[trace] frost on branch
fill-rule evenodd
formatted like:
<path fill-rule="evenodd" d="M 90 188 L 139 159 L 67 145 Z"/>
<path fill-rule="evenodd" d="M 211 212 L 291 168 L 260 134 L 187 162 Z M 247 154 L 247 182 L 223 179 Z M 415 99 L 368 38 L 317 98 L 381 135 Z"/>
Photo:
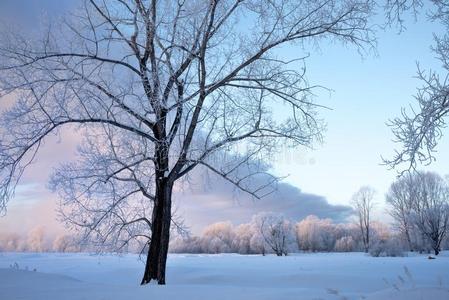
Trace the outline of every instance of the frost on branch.
<path fill-rule="evenodd" d="M 51 187 L 61 195 L 61 217 L 70 226 L 79 230 L 84 240 L 109 250 L 122 251 L 132 242 L 140 243 L 148 258 L 142 285 L 155 279 L 161 284 L 165 284 L 165 267 L 170 231 L 173 225 L 172 194 L 174 185 L 197 167 L 214 173 L 256 199 L 266 195 L 268 186 L 280 179 L 267 175 L 267 183 L 251 188 L 250 179 L 265 172 L 267 161 L 282 146 L 311 146 L 322 139 L 323 122 L 317 114 L 321 107 L 313 97 L 313 91 L 317 86 L 306 81 L 306 47 L 316 47 L 323 38 L 352 45 L 360 51 L 373 46 L 374 40 L 368 23 L 374 4 L 372 0 L 316 1 L 258 1 L 254 0 L 168 1 L 104 1 L 88 0 L 59 26 L 50 26 L 38 36 L 29 37 L 9 26 L 0 26 L 0 96 L 13 95 L 16 101 L 1 114 L 0 165 L 0 209 L 4 210 L 21 176 L 49 135 L 57 134 L 62 127 L 75 128 L 84 137 L 77 161 L 59 166 L 52 178 Z M 294 59 L 282 57 L 275 50 L 284 45 L 299 46 Z M 214 159 L 218 156 L 228 156 L 226 160 Z M 281 115 L 276 112 L 281 108 L 287 112 Z"/>

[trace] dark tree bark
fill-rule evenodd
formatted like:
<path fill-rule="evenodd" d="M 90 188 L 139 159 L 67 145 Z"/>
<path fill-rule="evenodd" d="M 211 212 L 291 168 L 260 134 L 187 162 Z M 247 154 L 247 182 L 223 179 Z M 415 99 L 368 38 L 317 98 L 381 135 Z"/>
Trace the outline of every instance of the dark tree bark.
<path fill-rule="evenodd" d="M 411 239 L 408 227 L 408 224 L 407 224 L 404 231 L 406 238 L 408 246 L 410 251 L 413 252 L 414 250 L 414 249 Z"/>
<path fill-rule="evenodd" d="M 442 237 L 441 238 L 440 234 L 436 233 L 431 237 L 432 243 L 432 247 L 436 256 L 440 253 L 440 248 Z"/>
<path fill-rule="evenodd" d="M 152 280 L 157 280 L 158 284 L 165 284 L 165 270 L 168 251 L 170 233 L 171 213 L 171 202 L 172 184 L 164 178 L 159 185 L 161 191 L 157 195 L 153 212 L 152 223 L 152 228 L 151 241 L 150 239 L 145 271 L 141 283 L 143 285 L 148 283 Z"/>
<path fill-rule="evenodd" d="M 141 285 L 147 284 L 152 280 L 157 280 L 158 284 L 165 285 L 165 274 L 170 234 L 171 214 L 171 201 L 173 185 L 173 181 L 169 178 L 168 170 L 169 166 L 168 147 L 163 143 L 157 144 L 155 149 L 157 160 L 157 168 L 155 181 L 156 191 L 152 216 L 152 231 L 149 246 L 144 275 L 141 281 Z M 162 129 L 163 134 L 160 136 L 165 136 L 165 130 Z"/>

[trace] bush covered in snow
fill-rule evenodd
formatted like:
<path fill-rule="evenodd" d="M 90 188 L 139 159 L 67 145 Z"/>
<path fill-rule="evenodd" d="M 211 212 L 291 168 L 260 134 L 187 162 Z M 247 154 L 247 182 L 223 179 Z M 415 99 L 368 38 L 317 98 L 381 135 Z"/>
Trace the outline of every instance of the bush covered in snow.
<path fill-rule="evenodd" d="M 387 240 L 378 240 L 373 243 L 369 251 L 370 255 L 374 257 L 401 257 L 405 255 L 404 252 L 404 248 L 399 240 L 395 239 L 391 239 Z"/>
<path fill-rule="evenodd" d="M 334 250 L 337 252 L 351 252 L 355 250 L 356 248 L 356 244 L 352 236 L 343 236 L 336 241 Z"/>
<path fill-rule="evenodd" d="M 329 219 L 320 219 L 314 215 L 310 215 L 303 220 L 296 224 L 296 234 L 297 238 L 298 246 L 300 250 L 311 251 L 332 251 L 334 247 L 336 240 L 336 225 Z"/>

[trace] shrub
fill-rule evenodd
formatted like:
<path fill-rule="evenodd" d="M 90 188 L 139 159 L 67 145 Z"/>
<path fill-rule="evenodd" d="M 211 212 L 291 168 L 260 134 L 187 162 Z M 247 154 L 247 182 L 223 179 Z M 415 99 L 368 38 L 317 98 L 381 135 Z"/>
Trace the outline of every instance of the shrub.
<path fill-rule="evenodd" d="M 404 256 L 403 248 L 400 242 L 395 239 L 391 239 L 387 240 L 380 240 L 375 242 L 371 247 L 369 251 L 370 255 L 374 257 L 399 257 Z"/>
<path fill-rule="evenodd" d="M 335 251 L 340 252 L 349 252 L 354 251 L 356 243 L 355 243 L 354 239 L 350 236 L 344 236 L 342 237 L 336 241 L 335 246 Z"/>

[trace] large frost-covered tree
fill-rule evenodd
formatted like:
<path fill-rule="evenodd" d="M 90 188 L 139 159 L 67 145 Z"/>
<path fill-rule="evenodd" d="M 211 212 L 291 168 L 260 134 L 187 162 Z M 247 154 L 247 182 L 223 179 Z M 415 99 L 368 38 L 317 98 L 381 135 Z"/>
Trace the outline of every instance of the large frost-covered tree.
<path fill-rule="evenodd" d="M 11 95 L 16 99 L 1 115 L 0 173 L 0 205 L 4 209 L 25 169 L 33 160 L 48 136 L 58 134 L 63 127 L 76 128 L 83 139 L 77 161 L 60 166 L 52 177 L 51 186 L 62 195 L 61 215 L 66 222 L 79 230 L 85 240 L 116 250 L 124 249 L 133 239 L 148 245 L 146 265 L 142 285 L 156 279 L 159 284 L 165 284 L 165 271 L 172 215 L 172 193 L 175 183 L 198 166 L 217 174 L 241 190 L 259 198 L 272 190 L 269 186 L 277 179 L 267 174 L 264 160 L 281 145 L 308 146 L 321 137 L 322 124 L 317 115 L 318 106 L 311 97 L 313 86 L 306 81 L 305 68 L 306 46 L 316 47 L 322 39 L 331 39 L 352 45 L 359 49 L 372 46 L 373 41 L 368 23 L 373 4 L 371 0 L 309 0 L 299 1 L 277 0 L 270 1 L 250 0 L 178 0 L 168 1 L 146 0 L 121 0 L 111 1 L 90 0 L 59 24 L 52 25 L 39 37 L 30 37 L 2 25 L 0 43 L 0 96 Z M 296 45 L 293 57 L 283 57 L 274 49 Z M 250 185 L 252 176 L 263 176 L 267 181 L 261 186 Z"/>

